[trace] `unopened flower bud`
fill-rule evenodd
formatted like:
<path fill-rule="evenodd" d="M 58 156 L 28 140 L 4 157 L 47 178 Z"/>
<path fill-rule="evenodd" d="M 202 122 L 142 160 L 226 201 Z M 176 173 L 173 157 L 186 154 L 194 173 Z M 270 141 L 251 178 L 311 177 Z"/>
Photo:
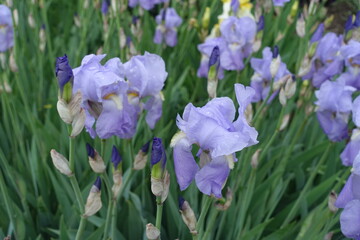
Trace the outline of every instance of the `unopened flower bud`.
<path fill-rule="evenodd" d="M 81 27 L 81 23 L 79 15 L 76 13 L 74 15 L 74 22 L 76 27 L 80 28 Z"/>
<path fill-rule="evenodd" d="M 159 239 L 160 235 L 160 230 L 156 228 L 153 224 L 150 223 L 146 225 L 146 235 L 149 240 L 155 240 Z"/>
<path fill-rule="evenodd" d="M 204 29 L 208 29 L 210 20 L 210 15 L 211 11 L 209 7 L 206 7 L 202 20 L 202 28 Z"/>
<path fill-rule="evenodd" d="M 216 96 L 217 87 L 218 81 L 218 72 L 220 64 L 220 51 L 218 46 L 215 46 L 212 51 L 209 61 L 209 66 L 208 79 L 207 90 L 210 98 L 215 98 Z"/>
<path fill-rule="evenodd" d="M 252 123 L 251 122 L 253 118 L 253 109 L 252 104 L 250 104 L 246 107 L 245 112 L 245 118 L 248 123 Z"/>
<path fill-rule="evenodd" d="M 232 201 L 233 195 L 233 194 L 230 188 L 227 189 L 226 198 L 224 202 L 217 203 L 216 205 L 215 205 L 218 210 L 222 211 L 226 211 L 230 206 Z"/>
<path fill-rule="evenodd" d="M 259 158 L 261 151 L 261 149 L 257 149 L 254 154 L 253 154 L 251 159 L 251 163 L 250 163 L 252 168 L 255 169 L 258 167 L 259 162 Z"/>
<path fill-rule="evenodd" d="M 270 72 L 272 77 L 274 78 L 276 75 L 280 66 L 281 60 L 279 53 L 279 50 L 277 46 L 275 46 L 273 50 L 273 59 L 270 65 Z"/>
<path fill-rule="evenodd" d="M 284 88 L 281 88 L 279 95 L 279 100 L 282 106 L 285 106 L 287 101 L 287 97 L 286 99 Z"/>
<path fill-rule="evenodd" d="M 112 152 L 111 161 L 113 165 L 113 180 L 114 184 L 112 188 L 113 196 L 115 200 L 120 192 L 122 185 L 122 159 L 120 154 L 115 146 L 113 146 Z"/>
<path fill-rule="evenodd" d="M 35 22 L 32 14 L 30 13 L 28 16 L 28 23 L 31 28 L 34 28 L 35 26 Z"/>
<path fill-rule="evenodd" d="M 192 234 L 195 235 L 197 234 L 196 228 L 197 220 L 195 216 L 194 212 L 187 201 L 180 197 L 179 200 L 179 210 L 181 214 L 183 220 L 186 225 Z"/>
<path fill-rule="evenodd" d="M 286 114 L 283 118 L 281 124 L 279 128 L 279 131 L 281 131 L 285 129 L 288 125 L 290 118 L 290 114 Z"/>
<path fill-rule="evenodd" d="M 293 78 L 293 77 L 290 76 L 287 80 L 285 84 L 284 91 L 286 98 L 289 99 L 295 94 L 296 90 L 296 82 Z"/>
<path fill-rule="evenodd" d="M 10 55 L 9 64 L 10 66 L 10 70 L 13 72 L 17 72 L 18 70 L 18 66 L 17 66 L 13 51 L 12 51 Z"/>
<path fill-rule="evenodd" d="M 147 160 L 147 155 L 149 148 L 150 142 L 147 142 L 139 151 L 135 157 L 133 168 L 135 170 L 140 170 L 144 168 L 146 164 Z"/>
<path fill-rule="evenodd" d="M 85 212 L 83 216 L 86 217 L 92 216 L 100 210 L 102 206 L 101 197 L 101 180 L 98 176 L 93 186 L 91 187 L 90 192 L 87 199 L 85 207 Z"/>
<path fill-rule="evenodd" d="M 52 149 L 50 152 L 52 160 L 54 165 L 59 171 L 65 175 L 69 176 L 73 175 L 73 174 L 70 168 L 68 160 L 61 154 L 56 151 L 57 150 Z"/>
<path fill-rule="evenodd" d="M 158 179 L 153 177 L 151 177 L 151 190 L 153 194 L 157 197 L 161 197 L 161 203 L 163 203 L 166 199 L 168 195 L 169 191 L 170 180 L 170 176 L 167 170 L 166 170 L 162 179 Z"/>
<path fill-rule="evenodd" d="M 71 113 L 67 103 L 62 99 L 59 99 L 57 103 L 57 109 L 60 117 L 65 123 L 70 124 L 72 123 L 73 117 Z"/>
<path fill-rule="evenodd" d="M 46 38 L 45 29 L 45 25 L 42 25 L 41 29 L 40 27 L 39 36 L 39 48 L 41 52 L 44 52 L 46 44 Z"/>
<path fill-rule="evenodd" d="M 303 15 L 301 15 L 298 19 L 296 23 L 296 32 L 299 37 L 302 38 L 305 36 L 305 21 Z"/>
<path fill-rule="evenodd" d="M 87 143 L 86 146 L 86 151 L 87 149 L 89 163 L 92 169 L 95 173 L 102 173 L 105 171 L 106 167 L 102 158 L 97 152 L 91 145 Z"/>
<path fill-rule="evenodd" d="M 337 199 L 337 195 L 335 191 L 331 191 L 330 195 L 329 193 L 328 202 L 328 207 L 330 211 L 334 213 L 338 211 L 338 209 L 335 205 L 335 203 Z"/>
<path fill-rule="evenodd" d="M 58 57 L 56 61 L 56 68 L 55 73 L 58 80 L 58 82 L 60 90 L 60 98 L 64 99 L 67 103 L 71 100 L 73 83 L 73 73 L 68 61 L 66 54 L 62 57 Z"/>
<path fill-rule="evenodd" d="M 304 76 L 308 73 L 310 72 L 311 68 L 310 58 L 309 55 L 305 55 L 305 56 L 301 64 L 298 74 L 299 77 L 303 77 Z"/>
<path fill-rule="evenodd" d="M 151 174 L 152 178 L 158 179 L 162 179 L 164 175 L 165 168 L 166 162 L 166 156 L 165 149 L 160 138 L 155 137 L 153 140 L 152 146 L 151 159 L 150 164 L 151 162 Z"/>
<path fill-rule="evenodd" d="M 84 109 L 81 109 L 79 113 L 74 116 L 72 123 L 72 130 L 70 136 L 71 137 L 75 137 L 80 134 L 83 129 L 85 125 L 86 115 Z"/>

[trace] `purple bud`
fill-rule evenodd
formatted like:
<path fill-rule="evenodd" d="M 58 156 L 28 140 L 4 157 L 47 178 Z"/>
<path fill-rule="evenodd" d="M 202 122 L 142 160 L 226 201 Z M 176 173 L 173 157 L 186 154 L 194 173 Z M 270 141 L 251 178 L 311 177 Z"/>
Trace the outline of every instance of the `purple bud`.
<path fill-rule="evenodd" d="M 272 54 L 273 52 L 273 57 L 274 59 L 278 57 L 279 53 L 279 49 L 277 45 L 275 45 L 273 49 L 273 50 Z"/>
<path fill-rule="evenodd" d="M 98 176 L 94 184 L 93 185 L 99 189 L 97 190 L 101 190 L 101 178 Z"/>
<path fill-rule="evenodd" d="M 185 201 L 185 199 L 181 196 L 179 196 L 178 201 L 179 205 L 179 209 L 182 210 L 183 204 Z"/>
<path fill-rule="evenodd" d="M 112 152 L 111 161 L 113 164 L 115 169 L 116 167 L 117 169 L 117 167 L 122 160 L 122 159 L 116 147 L 114 146 L 113 145 Z"/>
<path fill-rule="evenodd" d="M 72 69 L 69 64 L 68 59 L 66 54 L 62 57 L 58 57 L 56 60 L 56 68 L 55 73 L 58 80 L 58 82 L 60 89 L 61 94 L 62 92 L 64 87 L 66 83 L 68 83 L 70 80 L 72 83 L 73 79 L 73 74 Z"/>
<path fill-rule="evenodd" d="M 88 143 L 86 143 L 86 147 L 87 153 L 89 157 L 94 158 L 95 156 L 95 151 L 93 147 Z"/>
<path fill-rule="evenodd" d="M 325 27 L 323 23 L 319 24 L 319 25 L 316 30 L 313 34 L 310 41 L 311 43 L 319 41 L 322 37 L 324 30 Z"/>
<path fill-rule="evenodd" d="M 141 147 L 141 151 L 144 153 L 147 153 L 149 149 L 150 141 L 149 141 Z"/>
<path fill-rule="evenodd" d="M 345 24 L 345 32 L 346 32 L 350 31 L 353 27 L 353 18 L 352 13 L 348 18 Z"/>
<path fill-rule="evenodd" d="M 45 23 L 44 25 L 43 23 L 41 26 L 41 29 L 45 29 L 46 27 Z"/>
<path fill-rule="evenodd" d="M 101 10 L 104 15 L 106 15 L 108 13 L 108 9 L 110 4 L 110 1 L 108 0 L 103 0 L 102 3 Z"/>
<path fill-rule="evenodd" d="M 220 51 L 218 46 L 215 46 L 212 51 L 209 61 L 209 68 L 214 65 L 219 63 L 220 59 Z"/>
<path fill-rule="evenodd" d="M 137 21 L 141 18 L 138 16 L 133 16 L 132 19 L 132 24 L 136 25 Z"/>
<path fill-rule="evenodd" d="M 126 39 L 126 45 L 129 46 L 130 46 L 130 44 L 132 41 L 130 36 L 127 36 Z"/>
<path fill-rule="evenodd" d="M 162 10 L 162 14 L 161 18 L 163 22 L 165 22 L 166 14 L 166 8 L 164 8 L 163 12 Z"/>
<path fill-rule="evenodd" d="M 264 29 L 264 17 L 262 14 L 262 17 L 261 15 L 257 24 L 257 32 L 258 32 Z"/>
<path fill-rule="evenodd" d="M 354 26 L 358 28 L 359 26 L 360 28 L 360 11 L 358 11 L 356 15 L 355 21 L 354 22 Z"/>
<path fill-rule="evenodd" d="M 156 136 L 153 140 L 152 146 L 151 159 L 151 166 L 155 165 L 156 164 L 161 161 L 162 161 L 162 168 L 164 168 L 166 163 L 166 156 L 164 147 L 160 138 L 156 138 Z"/>

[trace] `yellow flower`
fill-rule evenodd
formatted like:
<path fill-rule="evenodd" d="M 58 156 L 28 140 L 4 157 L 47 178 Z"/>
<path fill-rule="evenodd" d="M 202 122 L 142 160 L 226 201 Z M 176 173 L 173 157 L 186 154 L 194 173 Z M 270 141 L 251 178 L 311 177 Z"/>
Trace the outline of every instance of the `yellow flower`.
<path fill-rule="evenodd" d="M 240 9 L 242 10 L 249 11 L 251 10 L 253 5 L 252 4 L 251 2 L 250 4 L 250 0 L 239 0 L 240 4 Z"/>

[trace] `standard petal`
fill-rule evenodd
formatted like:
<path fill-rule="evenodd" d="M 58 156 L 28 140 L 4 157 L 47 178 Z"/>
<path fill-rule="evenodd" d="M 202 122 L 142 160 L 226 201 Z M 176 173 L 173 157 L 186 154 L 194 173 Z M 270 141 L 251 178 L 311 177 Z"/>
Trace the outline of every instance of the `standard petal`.
<path fill-rule="evenodd" d="M 355 175 L 351 174 L 348 179 L 346 183 L 338 196 L 336 202 L 335 201 L 335 206 L 338 208 L 345 208 L 346 204 L 354 199 L 353 192 L 352 194 L 353 176 Z"/>
<path fill-rule="evenodd" d="M 353 200 L 346 205 L 343 211 L 340 216 L 341 231 L 346 237 L 353 238 L 359 237 L 360 233 L 360 200 Z"/>

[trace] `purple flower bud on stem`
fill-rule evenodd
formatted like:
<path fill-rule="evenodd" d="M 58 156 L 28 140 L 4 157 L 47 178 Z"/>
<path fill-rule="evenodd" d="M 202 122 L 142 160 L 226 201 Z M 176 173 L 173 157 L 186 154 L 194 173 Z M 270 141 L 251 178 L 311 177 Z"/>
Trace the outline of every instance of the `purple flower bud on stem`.
<path fill-rule="evenodd" d="M 319 41 L 321 39 L 324 32 L 325 27 L 323 23 L 319 24 L 319 25 L 316 30 L 313 34 L 310 41 L 311 43 Z"/>
<path fill-rule="evenodd" d="M 353 27 L 353 18 L 352 13 L 348 18 L 346 22 L 345 23 L 345 32 L 346 32 L 350 31 Z"/>
<path fill-rule="evenodd" d="M 217 64 L 217 68 L 218 68 L 220 60 L 220 51 L 218 46 L 216 46 L 214 47 L 209 60 L 209 68 L 214 65 Z"/>
<path fill-rule="evenodd" d="M 93 147 L 88 143 L 86 143 L 86 147 L 87 153 L 89 157 L 94 158 L 95 156 L 95 151 Z"/>
<path fill-rule="evenodd" d="M 153 178 L 162 179 L 164 175 L 165 168 L 166 162 L 166 155 L 164 147 L 160 138 L 156 138 L 156 136 L 153 140 L 152 146 L 151 159 L 150 164 L 151 162 L 152 171 L 151 175 Z"/>
<path fill-rule="evenodd" d="M 108 13 L 108 9 L 110 4 L 110 1 L 108 0 L 103 0 L 102 3 L 101 10 L 104 15 L 106 15 Z"/>
<path fill-rule="evenodd" d="M 101 188 L 101 178 L 98 176 L 94 184 L 92 185 L 96 187 L 97 187 L 97 188 L 100 192 Z"/>
<path fill-rule="evenodd" d="M 66 54 L 62 57 L 58 57 L 56 60 L 56 68 L 55 73 L 58 80 L 58 82 L 60 90 L 61 97 L 65 99 L 66 101 L 70 100 L 71 96 L 73 81 L 73 73 L 68 61 L 67 55 Z M 66 96 L 63 96 L 64 88 L 66 88 L 65 94 L 64 95 Z"/>
<path fill-rule="evenodd" d="M 273 59 L 277 58 L 279 54 L 279 49 L 277 45 L 275 45 L 273 49 Z"/>
<path fill-rule="evenodd" d="M 358 11 L 356 15 L 355 21 L 354 22 L 354 26 L 358 28 L 359 26 L 360 28 L 360 11 Z"/>
<path fill-rule="evenodd" d="M 262 14 L 262 17 L 261 15 L 257 24 L 257 32 L 258 32 L 264 29 L 264 22 L 265 24 L 264 20 L 264 16 Z"/>
<path fill-rule="evenodd" d="M 182 210 L 183 205 L 185 201 L 185 199 L 181 196 L 179 196 L 178 201 L 179 205 L 179 209 Z"/>
<path fill-rule="evenodd" d="M 122 159 L 116 147 L 114 146 L 113 145 L 112 152 L 111 161 L 113 164 L 115 169 L 116 169 L 122 160 Z"/>
<path fill-rule="evenodd" d="M 150 141 L 149 141 L 141 147 L 141 151 L 144 153 L 147 153 L 149 149 L 150 143 Z"/>

